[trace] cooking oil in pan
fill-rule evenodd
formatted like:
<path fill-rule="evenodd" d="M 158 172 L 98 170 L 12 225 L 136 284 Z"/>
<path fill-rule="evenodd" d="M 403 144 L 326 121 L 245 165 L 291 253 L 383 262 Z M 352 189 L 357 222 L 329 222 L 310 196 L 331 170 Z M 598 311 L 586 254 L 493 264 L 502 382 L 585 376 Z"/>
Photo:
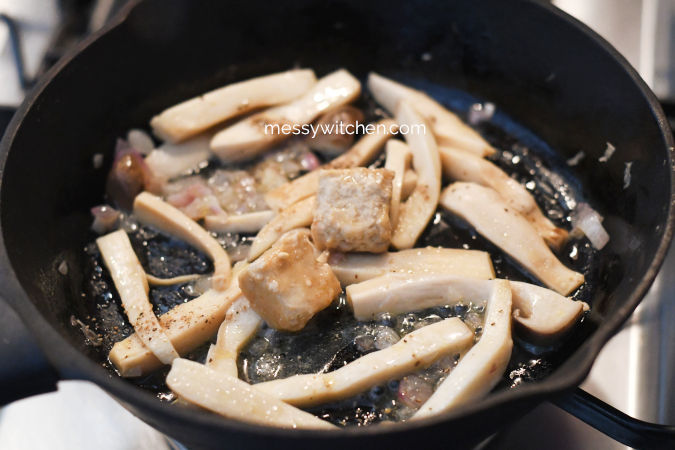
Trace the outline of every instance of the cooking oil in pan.
<path fill-rule="evenodd" d="M 393 344 L 406 334 L 420 327 L 448 317 L 460 317 L 473 329 L 479 340 L 484 307 L 480 304 L 463 304 L 436 308 L 395 316 L 383 315 L 370 322 L 357 322 L 346 304 L 343 292 L 339 298 L 312 319 L 302 331 L 291 333 L 263 327 L 243 351 L 238 362 L 240 377 L 251 384 L 303 373 L 325 372 L 337 369 L 361 356 Z M 570 229 L 570 212 L 582 198 L 581 188 L 562 158 L 544 142 L 497 110 L 496 114 L 478 125 L 478 129 L 500 152 L 490 159 L 532 192 L 541 208 L 556 225 Z M 352 398 L 313 408 L 309 411 L 338 425 L 364 425 L 386 421 L 398 421 L 408 419 L 457 363 L 458 355 L 449 355 L 420 372 L 376 386 Z M 112 283 L 103 266 L 94 242 L 86 247 L 85 280 L 83 294 L 89 316 L 81 318 L 100 338 L 95 347 L 102 364 L 114 372 L 106 357 L 113 344 L 132 333 Z M 205 255 L 175 240 L 135 223 L 131 217 L 124 224 L 146 272 L 162 277 L 171 277 L 190 273 L 207 274 L 214 269 Z M 437 246 L 489 251 L 498 278 L 537 282 L 508 256 L 478 234 L 463 221 L 439 209 L 418 242 L 418 246 Z M 496 390 L 511 389 L 546 376 L 559 365 L 586 333 L 583 322 L 572 336 L 554 349 L 544 349 L 533 347 L 517 339 L 509 366 Z M 599 255 L 584 238 L 571 238 L 557 255 L 566 266 L 585 274 L 587 282 L 573 294 L 575 298 L 591 303 L 595 291 L 602 288 Z M 176 286 L 151 288 L 151 299 L 158 315 L 199 295 L 192 282 Z M 460 115 L 464 115 L 477 100 L 462 92 L 431 85 L 419 85 Z M 156 393 L 161 400 L 172 400 L 173 396 L 164 383 L 166 369 L 146 377 L 129 381 Z M 251 236 L 224 235 L 219 237 L 230 253 L 241 256 L 251 241 Z M 372 121 L 383 114 L 366 95 L 358 104 Z M 203 363 L 209 342 L 187 356 Z M 218 169 L 213 164 L 204 169 L 206 173 Z M 381 165 L 384 161 L 380 157 L 373 165 Z"/>

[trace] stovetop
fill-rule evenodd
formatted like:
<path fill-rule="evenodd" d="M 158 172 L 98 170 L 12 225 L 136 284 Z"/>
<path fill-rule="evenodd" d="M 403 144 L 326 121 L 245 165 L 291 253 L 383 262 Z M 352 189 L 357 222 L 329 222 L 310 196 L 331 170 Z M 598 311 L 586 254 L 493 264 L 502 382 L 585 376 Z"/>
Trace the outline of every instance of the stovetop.
<path fill-rule="evenodd" d="M 675 425 L 675 333 L 675 300 L 675 252 L 672 248 L 651 290 L 622 330 L 603 348 L 582 388 L 631 416 L 651 422 Z M 0 410 L 0 448 L 13 450 L 43 448 L 60 449 L 96 448 L 101 449 L 168 449 L 177 446 L 128 412 L 95 385 L 78 381 L 59 382 L 59 391 L 16 402 Z M 669 16 L 675 21 L 675 0 L 554 0 L 556 4 L 589 24 L 620 49 L 636 67 L 644 66 L 640 74 L 665 97 L 675 98 L 668 81 L 671 74 L 663 69 L 661 62 L 652 64 L 639 52 L 659 45 L 657 41 L 645 36 L 645 28 Z M 25 49 L 30 51 L 26 66 L 29 77 L 38 74 L 57 58 L 72 40 L 73 31 L 86 32 L 100 26 L 122 1 L 116 0 L 21 0 L 0 0 L 0 12 L 13 13 L 25 31 Z M 545 402 L 487 444 L 483 448 L 556 449 L 584 448 L 621 449 L 626 448 L 551 404 Z M 4 129 L 23 93 L 13 70 L 7 67 L 13 61 L 6 34 L 0 25 L 0 130 Z M 675 107 L 671 101 L 663 105 L 673 124 Z M 629 17 L 640 17 L 640 27 L 630 27 Z M 59 5 L 77 13 L 66 18 Z M 670 15 L 664 13 L 663 3 L 671 4 Z M 35 432 L 35 423 L 40 424 L 39 433 Z M 641 43 L 636 51 L 635 42 Z M 616 12 L 614 17 L 606 11 Z"/>

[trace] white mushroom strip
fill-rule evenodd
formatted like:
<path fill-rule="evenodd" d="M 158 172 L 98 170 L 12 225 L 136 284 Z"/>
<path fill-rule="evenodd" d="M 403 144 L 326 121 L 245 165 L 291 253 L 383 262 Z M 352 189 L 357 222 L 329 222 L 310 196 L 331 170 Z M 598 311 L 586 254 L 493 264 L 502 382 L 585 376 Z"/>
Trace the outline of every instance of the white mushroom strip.
<path fill-rule="evenodd" d="M 166 141 L 178 142 L 197 134 L 214 125 L 236 116 L 244 114 L 257 108 L 275 105 L 290 101 L 302 95 L 316 83 L 316 78 L 312 70 L 304 69 L 297 69 L 255 78 L 228 85 L 183 102 L 165 110 L 157 116 L 153 117 L 150 123 L 155 134 Z"/>
<path fill-rule="evenodd" d="M 407 126 L 410 131 L 404 136 L 412 153 L 413 167 L 419 177 L 415 189 L 410 195 L 406 202 L 400 205 L 398 220 L 391 239 L 392 245 L 398 249 L 412 248 L 437 208 L 441 184 L 441 171 L 440 160 L 436 143 L 433 137 L 426 128 L 426 124 L 417 112 L 405 100 L 398 105 L 397 118 L 400 127 Z"/>
<path fill-rule="evenodd" d="M 554 249 L 559 249 L 567 238 L 568 232 L 554 225 L 542 212 L 529 192 L 516 180 L 510 177 L 502 170 L 491 162 L 462 150 L 440 146 L 439 151 L 444 174 L 454 180 L 471 182 L 492 188 L 512 207 L 522 214 L 532 225 L 540 236 Z"/>
<path fill-rule="evenodd" d="M 395 344 L 385 349 L 370 353 L 332 372 L 313 374 L 297 375 L 287 378 L 256 384 L 255 388 L 296 406 L 311 406 L 346 398 L 364 391 L 373 386 L 424 368 L 443 356 L 462 353 L 473 344 L 474 334 L 459 318 L 449 318 L 421 328 L 406 335 Z"/>
<path fill-rule="evenodd" d="M 253 261 L 268 249 L 286 232 L 296 228 L 308 227 L 312 224 L 315 204 L 317 197 L 313 195 L 282 210 L 263 227 L 254 239 L 248 254 L 248 262 Z"/>
<path fill-rule="evenodd" d="M 204 221 L 204 225 L 207 230 L 220 233 L 256 233 L 262 229 L 266 224 L 276 216 L 276 212 L 269 210 L 259 211 L 241 214 L 205 216 Z"/>
<path fill-rule="evenodd" d="M 342 169 L 362 166 L 374 159 L 384 144 L 397 129 L 396 122 L 390 119 L 384 119 L 373 124 L 375 128 L 374 133 L 365 135 L 345 153 L 320 167 L 319 169 Z M 316 193 L 318 186 L 319 170 L 314 170 L 294 180 L 284 184 L 268 192 L 265 196 L 265 200 L 270 207 L 278 211 Z"/>
<path fill-rule="evenodd" d="M 152 305 L 148 297 L 149 289 L 144 271 L 132 247 L 126 232 L 119 230 L 97 239 L 96 242 L 104 262 L 109 271 L 119 295 L 124 309 L 130 323 L 145 346 L 164 364 L 169 364 L 179 356 L 166 333 L 154 313 Z"/>
<path fill-rule="evenodd" d="M 486 299 L 494 280 L 486 280 L 474 278 L 466 278 L 454 274 L 442 273 L 421 273 L 417 274 L 399 273 L 389 273 L 360 283 L 349 285 L 346 289 L 347 302 L 351 305 L 356 320 L 372 320 L 382 313 L 389 313 L 393 315 L 424 309 L 437 306 L 450 305 L 474 299 Z"/>
<path fill-rule="evenodd" d="M 409 273 L 388 273 L 357 284 L 349 285 L 346 290 L 347 298 L 358 320 L 372 320 L 382 313 L 399 314 L 432 307 L 450 305 L 482 297 L 491 284 L 477 277 L 467 278 L 458 272 L 446 271 L 439 267 L 425 272 Z M 539 344 L 548 344 L 566 333 L 588 307 L 585 303 L 572 300 L 546 288 L 522 282 L 511 281 L 513 308 L 513 316 L 528 338 Z M 339 276 L 341 272 L 334 268 L 334 272 Z"/>
<path fill-rule="evenodd" d="M 174 363 L 166 379 L 168 387 L 182 399 L 231 419 L 268 426 L 272 426 L 285 428 L 336 429 L 335 426 L 309 413 L 305 412 L 279 400 L 273 396 L 263 392 L 237 378 L 192 361 L 185 359 L 178 359 Z"/>
<path fill-rule="evenodd" d="M 440 202 L 443 207 L 467 221 L 482 235 L 500 248 L 546 285 L 563 295 L 567 295 L 584 282 L 584 276 L 564 266 L 555 256 L 527 219 L 504 201 L 497 191 L 474 183 L 456 182 L 443 191 Z"/>
<path fill-rule="evenodd" d="M 219 326 L 223 321 L 230 306 L 242 295 L 236 280 L 236 274 L 246 265 L 238 263 L 233 270 L 233 283 L 224 291 L 209 290 L 202 295 L 185 303 L 180 304 L 159 317 L 159 321 L 178 353 L 184 355 L 203 344 L 216 334 Z M 123 340 L 114 344 L 109 354 L 109 359 L 123 377 L 135 377 L 145 375 L 162 366 L 162 364 L 144 344 L 136 333 Z"/>
<path fill-rule="evenodd" d="M 242 296 L 231 305 L 227 312 L 225 318 L 218 331 L 218 335 L 216 344 L 211 345 L 206 358 L 206 365 L 222 373 L 225 373 L 234 377 L 238 377 L 237 360 L 240 351 L 255 334 L 263 322 L 259 315 L 252 309 L 248 300 Z"/>
<path fill-rule="evenodd" d="M 407 145 L 401 141 L 390 139 L 386 145 L 386 155 L 385 168 L 394 172 L 394 177 L 392 183 L 392 194 L 390 210 L 390 215 L 392 226 L 395 229 L 398 219 L 399 209 L 402 198 L 403 183 L 406 170 L 409 168 L 412 155 Z"/>
<path fill-rule="evenodd" d="M 479 279 L 493 279 L 495 275 L 490 256 L 487 252 L 472 250 L 426 247 L 379 254 L 341 253 L 332 253 L 328 260 L 333 271 L 343 286 L 361 282 L 390 273 L 400 273 L 408 276 L 432 273 L 441 273 L 464 277 Z"/>
<path fill-rule="evenodd" d="M 154 276 L 150 274 L 146 274 L 147 281 L 150 285 L 157 286 L 169 286 L 173 285 L 186 283 L 190 281 L 195 280 L 203 275 L 195 274 L 184 275 L 168 278 L 162 278 Z"/>
<path fill-rule="evenodd" d="M 210 145 L 213 152 L 225 162 L 239 161 L 251 158 L 280 141 L 290 136 L 294 129 L 300 129 L 302 125 L 310 123 L 325 111 L 344 105 L 357 98 L 361 90 L 360 82 L 344 69 L 340 69 L 322 78 L 304 94 L 292 102 L 260 112 L 232 125 L 217 133 L 213 138 Z"/>
<path fill-rule="evenodd" d="M 568 332 L 573 325 L 577 323 L 584 311 L 588 310 L 589 306 L 584 302 L 572 300 L 546 288 L 522 282 L 510 281 L 513 298 L 513 318 L 524 330 L 529 338 L 542 345 L 552 343 Z"/>
<path fill-rule="evenodd" d="M 439 144 L 457 147 L 471 152 L 479 156 L 487 156 L 497 151 L 474 130 L 464 123 L 461 119 L 424 93 L 374 73 L 369 73 L 368 88 L 378 102 L 392 114 L 396 111 L 399 103 L 404 100 L 408 101 L 430 126 Z"/>
<path fill-rule="evenodd" d="M 214 263 L 214 272 L 212 281 L 214 290 L 224 290 L 230 282 L 231 269 L 229 256 L 217 241 L 205 230 L 199 224 L 171 205 L 165 202 L 158 197 L 146 192 L 142 192 L 134 199 L 134 213 L 141 223 L 152 226 L 166 233 L 186 242 L 207 254 Z"/>
<path fill-rule="evenodd" d="M 486 306 L 485 319 L 482 335 L 478 343 L 471 348 L 467 354 L 462 357 L 457 365 L 431 396 L 421 407 L 412 418 L 417 419 L 444 412 L 485 396 L 497 384 L 506 368 L 511 355 L 513 344 L 511 336 L 511 291 L 508 280 L 495 280 Z"/>
<path fill-rule="evenodd" d="M 415 171 L 411 169 L 405 171 L 403 181 L 401 195 L 401 201 L 404 202 L 410 195 L 414 190 L 416 186 L 418 181 L 418 177 Z"/>
<path fill-rule="evenodd" d="M 207 133 L 195 137 L 183 142 L 177 144 L 171 143 L 165 143 L 151 151 L 144 161 L 154 176 L 164 180 L 176 177 L 193 171 L 208 163 L 211 153 L 209 146 L 211 135 Z"/>

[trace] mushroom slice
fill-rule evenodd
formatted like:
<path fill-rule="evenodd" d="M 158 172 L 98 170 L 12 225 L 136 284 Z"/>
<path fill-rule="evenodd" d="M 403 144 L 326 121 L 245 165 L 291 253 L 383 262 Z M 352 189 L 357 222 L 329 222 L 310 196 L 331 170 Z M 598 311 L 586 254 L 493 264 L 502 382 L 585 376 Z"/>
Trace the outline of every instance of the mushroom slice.
<path fill-rule="evenodd" d="M 397 129 L 396 122 L 390 119 L 384 119 L 374 124 L 374 132 L 363 136 L 360 140 L 345 153 L 317 169 L 272 190 L 265 195 L 265 199 L 268 205 L 277 211 L 287 207 L 305 198 L 315 194 L 318 188 L 319 169 L 343 169 L 361 166 L 371 161 L 377 154 L 382 146 Z"/>
<path fill-rule="evenodd" d="M 211 134 L 201 134 L 179 144 L 171 143 L 164 143 L 159 147 L 152 150 L 144 160 L 147 165 L 154 176 L 163 179 L 170 179 L 197 169 L 206 164 L 211 156 L 209 145 Z"/>
<path fill-rule="evenodd" d="M 449 318 L 421 328 L 406 335 L 395 344 L 385 349 L 370 353 L 332 372 L 313 374 L 297 375 L 282 379 L 256 384 L 255 388 L 292 405 L 306 407 L 350 397 L 373 386 L 424 368 L 443 356 L 462 353 L 473 344 L 474 334 L 459 318 Z"/>
<path fill-rule="evenodd" d="M 230 281 L 231 270 L 229 256 L 216 240 L 196 222 L 179 210 L 156 196 L 146 192 L 142 192 L 134 199 L 134 213 L 141 223 L 149 225 L 186 242 L 207 254 L 212 260 L 214 265 L 213 288 L 217 290 L 224 290 Z"/>
<path fill-rule="evenodd" d="M 252 309 L 249 302 L 245 297 L 242 296 L 230 306 L 218 331 L 218 335 L 216 344 L 211 345 L 206 360 L 206 365 L 220 372 L 238 378 L 237 359 L 240 351 L 255 334 L 263 322 L 259 315 Z"/>
<path fill-rule="evenodd" d="M 448 145 L 460 148 L 482 157 L 492 154 L 496 151 L 480 134 L 464 123 L 461 119 L 424 93 L 372 72 L 368 76 L 368 88 L 376 100 L 380 104 L 391 113 L 395 112 L 400 102 L 404 100 L 408 101 L 425 120 L 430 125 L 438 143 L 442 145 Z"/>
<path fill-rule="evenodd" d="M 417 419 L 444 412 L 482 397 L 490 391 L 500 380 L 510 358 L 513 345 L 511 334 L 511 291 L 508 280 L 495 280 L 487 304 L 482 335 L 478 343 L 471 348 L 468 353 L 461 358 L 455 367 L 427 401 L 421 407 L 412 418 Z"/>
<path fill-rule="evenodd" d="M 204 225 L 207 230 L 222 233 L 255 233 L 262 229 L 269 221 L 273 219 L 276 213 L 270 210 L 266 210 L 242 214 L 228 215 L 220 215 L 206 216 L 204 219 Z"/>
<path fill-rule="evenodd" d="M 303 125 L 311 122 L 324 112 L 348 103 L 358 97 L 361 89 L 360 82 L 344 69 L 340 69 L 322 78 L 300 97 L 290 103 L 260 112 L 232 125 L 217 133 L 211 141 L 211 150 L 225 162 L 234 162 L 252 158 L 276 143 L 290 136 L 293 130 L 299 130 Z"/>
<path fill-rule="evenodd" d="M 406 170 L 410 166 L 410 162 L 412 158 L 412 154 L 406 144 L 397 140 L 390 139 L 386 145 L 386 159 L 384 168 L 394 172 L 394 178 L 392 182 L 392 196 L 390 210 L 391 225 L 395 229 L 398 218 L 400 204 L 402 200 L 402 196 L 403 182 Z"/>
<path fill-rule="evenodd" d="M 494 280 L 473 279 L 446 273 L 420 273 L 416 274 L 402 273 L 390 273 L 356 284 L 349 285 L 346 289 L 346 296 L 357 320 L 372 320 L 382 313 L 389 313 L 393 315 L 444 305 L 450 305 L 469 300 L 484 299 L 488 297 Z"/>
<path fill-rule="evenodd" d="M 246 264 L 236 264 L 233 270 L 233 283 L 224 291 L 209 290 L 199 297 L 177 306 L 159 317 L 159 321 L 178 353 L 184 355 L 208 341 L 217 331 L 224 318 L 229 307 L 242 295 L 236 280 L 237 274 Z M 143 343 L 136 332 L 122 341 L 115 343 L 109 354 L 109 359 L 123 377 L 134 377 L 146 375 L 163 365 Z"/>
<path fill-rule="evenodd" d="M 357 320 L 372 320 L 382 313 L 399 314 L 432 307 L 450 305 L 468 300 L 488 297 L 486 293 L 491 284 L 477 277 L 470 279 L 463 274 L 452 270 L 442 271 L 442 260 L 437 267 L 424 272 L 410 273 L 388 273 L 357 284 L 349 285 L 346 289 L 347 299 Z M 568 331 L 588 308 L 587 304 L 567 298 L 551 290 L 527 283 L 511 281 L 513 309 L 513 318 L 521 327 L 522 331 L 537 344 L 546 345 L 553 342 Z M 335 273 L 339 276 L 344 272 L 333 267 Z"/>
<path fill-rule="evenodd" d="M 400 127 L 405 125 L 412 131 L 404 136 L 412 154 L 413 167 L 419 177 L 415 189 L 410 195 L 406 202 L 400 205 L 397 225 L 393 232 L 391 242 L 396 249 L 412 248 L 435 211 L 437 206 L 440 193 L 441 181 L 441 171 L 440 160 L 436 143 L 431 133 L 427 132 L 425 122 L 405 99 L 398 105 L 397 118 Z M 415 128 L 418 132 L 412 132 Z"/>
<path fill-rule="evenodd" d="M 316 199 L 316 195 L 313 195 L 282 210 L 262 228 L 255 238 L 249 251 L 248 258 L 249 262 L 253 261 L 268 249 L 286 232 L 296 228 L 309 227 L 312 223 Z"/>
<path fill-rule="evenodd" d="M 470 223 L 477 231 L 512 257 L 547 286 L 566 296 L 584 282 L 584 276 L 564 266 L 555 256 L 527 219 L 505 202 L 497 191 L 474 183 L 456 182 L 443 191 L 440 202 L 442 206 Z"/>
<path fill-rule="evenodd" d="M 572 326 L 576 324 L 582 315 L 589 307 L 586 303 L 572 300 L 546 288 L 522 282 L 510 281 L 513 298 L 513 318 L 524 330 L 529 338 L 541 345 L 551 344 L 569 331 Z"/>
<path fill-rule="evenodd" d="M 165 140 L 178 142 L 197 134 L 216 124 L 236 116 L 244 114 L 256 108 L 270 106 L 288 102 L 302 95 L 316 83 L 316 78 L 313 71 L 308 69 L 297 69 L 251 79 L 231 84 L 183 102 L 165 110 L 157 116 L 153 117 L 150 123 L 155 134 Z"/>
<path fill-rule="evenodd" d="M 96 242 L 104 262 L 109 271 L 119 295 L 124 309 L 130 323 L 145 346 L 164 364 L 169 364 L 179 356 L 154 313 L 152 305 L 148 297 L 149 289 L 145 273 L 132 247 L 126 232 L 119 230 L 97 239 Z"/>
<path fill-rule="evenodd" d="M 168 278 L 162 278 L 154 276 L 150 274 L 146 274 L 147 281 L 150 285 L 157 286 L 169 286 L 173 285 L 186 283 L 190 281 L 195 280 L 203 275 L 195 274 L 184 275 Z"/>
<path fill-rule="evenodd" d="M 553 248 L 557 250 L 567 238 L 568 232 L 554 225 L 542 212 L 529 192 L 517 181 L 510 177 L 498 167 L 491 162 L 462 150 L 440 146 L 439 151 L 444 174 L 457 181 L 473 182 L 494 189 L 512 207 L 523 215 L 532 225 L 540 236 Z"/>
<path fill-rule="evenodd" d="M 390 273 L 400 273 L 408 275 L 419 275 L 431 273 L 441 273 L 477 279 L 493 279 L 495 275 L 490 256 L 487 252 L 472 250 L 427 247 L 380 254 L 342 253 L 332 253 L 328 261 L 333 271 L 343 286 L 361 282 Z"/>
<path fill-rule="evenodd" d="M 263 392 L 237 378 L 192 361 L 185 359 L 176 359 L 166 379 L 168 387 L 182 399 L 231 419 L 268 426 L 287 428 L 336 429 L 335 426 L 309 413 L 305 412 L 279 400 L 273 396 Z"/>
<path fill-rule="evenodd" d="M 418 181 L 418 177 L 414 170 L 408 168 L 405 172 L 402 185 L 401 196 L 401 202 L 404 202 L 410 195 L 414 190 L 416 186 Z"/>

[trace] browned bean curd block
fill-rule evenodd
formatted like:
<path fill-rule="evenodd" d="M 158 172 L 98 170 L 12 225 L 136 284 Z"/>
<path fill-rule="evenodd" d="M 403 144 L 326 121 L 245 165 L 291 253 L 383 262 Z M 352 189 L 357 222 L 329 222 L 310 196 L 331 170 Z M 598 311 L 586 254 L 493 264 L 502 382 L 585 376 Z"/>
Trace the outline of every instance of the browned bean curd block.
<path fill-rule="evenodd" d="M 319 252 L 310 240 L 310 232 L 306 229 L 298 229 L 287 232 L 267 251 L 245 269 L 239 276 L 240 289 L 249 301 L 253 309 L 271 326 L 280 330 L 296 331 L 302 329 L 305 325 L 317 312 L 326 308 L 340 292 L 341 288 L 338 280 L 327 263 L 319 258 Z"/>
<path fill-rule="evenodd" d="M 384 169 L 353 168 L 341 170 L 324 170 L 320 173 L 315 212 L 311 230 L 314 241 L 319 249 L 329 249 L 344 252 L 366 252 L 377 253 L 384 252 L 389 248 L 392 232 L 390 210 L 394 172 Z"/>

